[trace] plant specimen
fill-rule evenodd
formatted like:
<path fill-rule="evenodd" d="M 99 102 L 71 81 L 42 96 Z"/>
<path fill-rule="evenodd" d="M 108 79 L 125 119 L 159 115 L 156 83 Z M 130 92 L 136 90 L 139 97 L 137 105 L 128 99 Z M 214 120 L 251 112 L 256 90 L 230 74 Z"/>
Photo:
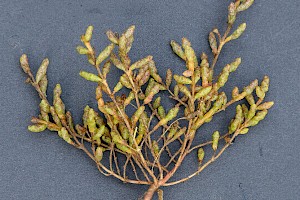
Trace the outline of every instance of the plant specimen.
<path fill-rule="evenodd" d="M 21 66 L 28 77 L 27 82 L 35 88 L 41 99 L 39 106 L 40 110 L 40 115 L 31 119 L 32 124 L 27 128 L 33 132 L 41 132 L 47 129 L 58 133 L 61 138 L 69 144 L 85 152 L 95 163 L 100 172 L 106 176 L 112 176 L 126 183 L 149 185 L 149 189 L 145 193 L 142 198 L 146 200 L 152 199 L 154 194 L 158 192 L 159 199 L 163 198 L 161 187 L 174 185 L 185 181 L 195 176 L 212 163 L 230 146 L 237 136 L 246 134 L 251 127 L 256 125 L 263 120 L 274 103 L 270 102 L 264 102 L 265 95 L 269 87 L 269 79 L 266 75 L 261 82 L 254 80 L 241 91 L 235 86 L 232 91 L 231 97 L 227 101 L 227 96 L 222 90 L 228 79 L 229 75 L 235 71 L 241 63 L 241 58 L 237 58 L 223 68 L 220 74 L 215 75 L 214 70 L 223 47 L 227 43 L 240 37 L 246 29 L 246 23 L 239 24 L 236 29 L 232 31 L 234 23 L 238 14 L 247 9 L 253 4 L 253 0 L 237 0 L 229 5 L 228 14 L 227 29 L 222 36 L 216 27 L 209 34 L 209 41 L 213 58 L 210 62 L 205 52 L 198 58 L 188 39 L 183 37 L 181 45 L 171 40 L 172 51 L 185 62 L 185 69 L 182 74 L 173 74 L 169 68 L 164 79 L 159 75 L 152 56 L 148 56 L 132 63 L 128 55 L 133 43 L 135 26 L 130 26 L 125 32 L 120 35 L 111 31 L 106 32 L 110 44 L 97 54 L 91 42 L 93 27 L 89 26 L 86 31 L 81 37 L 82 46 L 77 47 L 78 54 L 87 55 L 87 59 L 96 73 L 80 71 L 79 75 L 89 81 L 95 82 L 96 89 L 95 94 L 99 111 L 86 105 L 82 119 L 83 123 L 74 125 L 70 111 L 67 111 L 61 97 L 62 89 L 58 83 L 54 89 L 53 102 L 49 102 L 47 98 L 47 68 L 49 64 L 48 58 L 44 59 L 35 76 L 32 72 L 26 55 L 22 55 L 20 59 Z M 202 125 L 211 121 L 214 115 L 224 110 L 231 105 L 244 99 L 246 100 L 236 106 L 236 114 L 229 124 L 227 133 L 220 133 L 216 131 L 212 133 L 211 140 L 196 144 L 193 140 L 201 134 L 198 130 Z M 195 172 L 178 180 L 171 179 L 186 158 L 190 154 L 194 154 L 199 164 L 195 168 Z M 107 81 L 112 65 L 122 71 L 118 84 L 111 86 Z M 170 109 L 166 109 L 161 103 L 161 96 L 162 92 L 168 93 L 171 100 L 174 104 Z"/>

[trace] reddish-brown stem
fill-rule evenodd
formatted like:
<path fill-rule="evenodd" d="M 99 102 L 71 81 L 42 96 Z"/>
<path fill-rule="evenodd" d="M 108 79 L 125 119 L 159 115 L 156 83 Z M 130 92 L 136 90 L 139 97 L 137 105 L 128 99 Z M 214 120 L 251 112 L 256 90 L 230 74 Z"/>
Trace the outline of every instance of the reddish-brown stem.
<path fill-rule="evenodd" d="M 154 194 L 157 190 L 159 187 L 158 185 L 152 184 L 149 188 L 144 195 L 143 199 L 146 200 L 152 200 Z"/>

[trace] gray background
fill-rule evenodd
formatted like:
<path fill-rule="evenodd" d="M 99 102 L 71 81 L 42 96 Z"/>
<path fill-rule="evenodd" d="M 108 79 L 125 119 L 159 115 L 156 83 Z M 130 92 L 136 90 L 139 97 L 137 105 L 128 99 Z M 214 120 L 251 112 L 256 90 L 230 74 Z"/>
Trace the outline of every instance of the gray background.
<path fill-rule="evenodd" d="M 162 75 L 169 66 L 179 73 L 183 67 L 183 63 L 173 55 L 168 44 L 171 39 L 179 40 L 184 36 L 190 39 L 195 49 L 199 54 L 203 51 L 208 52 L 207 34 L 216 25 L 223 33 L 229 1 L 211 0 L 168 1 L 121 1 L 111 0 L 73 1 L 27 0 L 29 1 L 3 0 L 0 3 L 0 62 L 0 101 L 1 109 L 0 134 L 0 199 L 50 199 L 135 199 L 142 194 L 147 187 L 124 184 L 113 178 L 107 178 L 99 173 L 93 163 L 81 152 L 67 145 L 54 133 L 46 132 L 40 134 L 28 133 L 27 126 L 30 122 L 30 117 L 38 114 L 38 97 L 31 86 L 24 84 L 25 76 L 19 67 L 19 57 L 23 52 L 28 54 L 33 70 L 36 70 L 44 57 L 48 57 L 51 62 L 49 69 L 50 92 L 58 81 L 63 87 L 63 98 L 67 106 L 73 113 L 78 123 L 85 104 L 94 105 L 94 85 L 78 77 L 79 70 L 89 68 L 84 56 L 77 56 L 75 48 L 80 43 L 79 38 L 88 24 L 93 24 L 95 29 L 93 42 L 99 50 L 108 44 L 104 33 L 108 28 L 120 32 L 132 24 L 136 25 L 136 39 L 131 55 L 133 60 L 152 54 Z M 237 142 L 216 162 L 197 177 L 185 183 L 164 189 L 166 199 L 300 199 L 299 112 L 299 75 L 300 1 L 287 0 L 283 1 L 266 0 L 262 1 L 257 0 L 252 8 L 239 16 L 237 23 L 246 21 L 248 25 L 246 33 L 239 39 L 226 45 L 220 59 L 218 69 L 238 56 L 243 57 L 243 64 L 231 77 L 231 81 L 227 86 L 227 92 L 235 85 L 242 87 L 255 78 L 261 79 L 266 74 L 270 75 L 271 85 L 267 100 L 274 100 L 276 104 L 262 123 L 252 129 L 248 135 L 238 138 Z M 217 122 L 212 126 L 205 126 L 203 130 L 209 133 L 217 129 L 224 129 L 232 116 L 230 110 L 216 117 Z M 186 165 L 187 171 L 190 165 Z"/>

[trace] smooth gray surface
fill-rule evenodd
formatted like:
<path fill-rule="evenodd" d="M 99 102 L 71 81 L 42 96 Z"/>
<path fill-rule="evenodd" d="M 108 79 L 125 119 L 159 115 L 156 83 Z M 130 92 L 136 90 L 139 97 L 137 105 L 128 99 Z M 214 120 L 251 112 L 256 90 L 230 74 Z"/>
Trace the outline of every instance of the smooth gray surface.
<path fill-rule="evenodd" d="M 78 56 L 74 49 L 80 43 L 79 38 L 88 24 L 95 25 L 94 44 L 99 49 L 108 44 L 104 32 L 110 28 L 119 33 L 132 24 L 136 25 L 136 40 L 131 54 L 133 60 L 152 54 L 162 75 L 169 66 L 179 73 L 184 65 L 172 53 L 168 44 L 171 39 L 179 40 L 184 36 L 190 39 L 197 52 L 208 51 L 207 34 L 215 26 L 223 31 L 227 13 L 227 7 L 230 1 L 208 0 L 168 1 L 148 1 L 144 0 L 128 1 L 115 0 L 67 1 L 30 0 L 26 1 L 12 0 L 1 0 L 0 5 L 0 59 L 1 63 L 0 80 L 1 129 L 0 150 L 0 199 L 36 200 L 45 199 L 49 200 L 60 199 L 135 199 L 143 193 L 146 187 L 124 184 L 113 178 L 108 178 L 99 174 L 93 162 L 81 152 L 67 145 L 53 133 L 47 132 L 39 134 L 29 133 L 27 129 L 30 117 L 38 114 L 38 97 L 32 88 L 24 83 L 25 77 L 19 66 L 19 56 L 26 52 L 35 71 L 43 58 L 48 57 L 51 62 L 49 69 L 50 91 L 58 81 L 63 87 L 63 97 L 68 108 L 74 113 L 76 121 L 79 122 L 85 104 L 94 105 L 94 85 L 78 77 L 78 72 L 88 66 L 83 56 Z M 257 0 L 251 9 L 239 16 L 238 23 L 246 21 L 248 25 L 246 33 L 238 40 L 226 45 L 220 59 L 219 68 L 239 56 L 243 57 L 243 64 L 231 77 L 231 82 L 227 85 L 228 91 L 235 85 L 242 87 L 255 78 L 261 79 L 267 73 L 271 79 L 270 91 L 266 99 L 273 100 L 277 103 L 264 121 L 250 131 L 248 135 L 238 138 L 237 142 L 214 164 L 197 177 L 183 184 L 164 189 L 166 199 L 230 199 L 234 200 L 267 199 L 300 199 L 300 162 L 299 149 L 300 135 L 299 106 L 300 72 L 299 68 L 300 52 L 299 43 L 300 33 L 300 1 L 284 0 L 286 1 Z M 204 130 L 210 132 L 218 128 L 225 128 L 231 114 L 227 112 L 217 116 L 218 122 L 215 127 L 205 126 Z"/>

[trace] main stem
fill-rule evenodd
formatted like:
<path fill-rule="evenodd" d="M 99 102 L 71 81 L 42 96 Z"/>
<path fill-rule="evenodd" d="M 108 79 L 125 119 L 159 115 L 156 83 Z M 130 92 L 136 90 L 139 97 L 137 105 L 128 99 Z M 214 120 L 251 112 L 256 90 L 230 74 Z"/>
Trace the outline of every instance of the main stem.
<path fill-rule="evenodd" d="M 154 194 L 157 190 L 159 187 L 158 185 L 153 184 L 153 186 L 152 184 L 146 192 L 144 196 L 144 200 L 151 200 L 152 199 Z"/>

